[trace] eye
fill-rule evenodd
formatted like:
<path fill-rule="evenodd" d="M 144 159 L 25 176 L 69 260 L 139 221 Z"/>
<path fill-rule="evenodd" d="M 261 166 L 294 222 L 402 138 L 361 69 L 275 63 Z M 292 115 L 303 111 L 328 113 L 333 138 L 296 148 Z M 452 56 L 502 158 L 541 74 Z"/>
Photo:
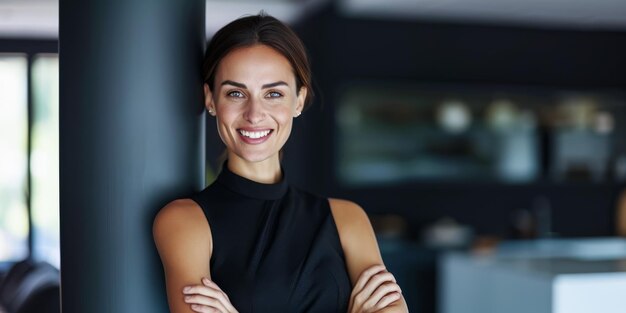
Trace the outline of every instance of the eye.
<path fill-rule="evenodd" d="M 229 97 L 240 98 L 244 97 L 244 95 L 241 91 L 235 90 L 227 92 L 227 96 Z"/>
<path fill-rule="evenodd" d="M 268 98 L 279 98 L 283 96 L 282 93 L 275 91 L 270 91 L 267 95 Z"/>

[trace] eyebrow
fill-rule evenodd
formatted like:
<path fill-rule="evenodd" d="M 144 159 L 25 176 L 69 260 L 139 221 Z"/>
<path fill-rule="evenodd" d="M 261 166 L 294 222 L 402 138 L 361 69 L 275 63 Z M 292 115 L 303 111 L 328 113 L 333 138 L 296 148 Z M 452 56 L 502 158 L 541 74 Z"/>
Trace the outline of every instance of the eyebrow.
<path fill-rule="evenodd" d="M 270 88 L 282 85 L 287 86 L 289 85 L 286 82 L 282 81 L 278 81 L 276 82 L 267 84 L 263 85 L 262 84 L 262 89 Z"/>
<path fill-rule="evenodd" d="M 230 80 L 226 80 L 221 83 L 222 87 L 224 85 L 232 85 L 240 88 L 247 89 L 246 85 L 242 83 L 236 82 Z M 283 85 L 288 86 L 287 82 L 282 81 L 278 81 L 276 82 L 270 83 L 262 85 L 262 89 L 270 88 Z"/>

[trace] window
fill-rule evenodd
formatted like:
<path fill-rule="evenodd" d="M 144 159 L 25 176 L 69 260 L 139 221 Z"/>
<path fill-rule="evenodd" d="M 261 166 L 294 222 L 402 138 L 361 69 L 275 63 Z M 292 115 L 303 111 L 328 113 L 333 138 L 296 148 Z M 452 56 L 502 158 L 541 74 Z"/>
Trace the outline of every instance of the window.
<path fill-rule="evenodd" d="M 60 264 L 59 233 L 59 172 L 58 97 L 59 91 L 57 41 L 37 40 L 18 40 L 0 39 L 0 265 L 4 266 L 31 256 L 37 261 L 47 261 L 58 268 Z"/>
<path fill-rule="evenodd" d="M 0 261 L 21 259 L 27 256 L 28 223 L 27 208 L 27 128 L 28 124 L 27 85 L 27 56 L 19 54 L 0 54 Z"/>
<path fill-rule="evenodd" d="M 34 257 L 38 260 L 43 260 L 59 268 L 60 264 L 59 187 L 59 93 L 58 57 L 54 54 L 43 54 L 35 56 L 31 71 L 33 113 L 31 129 L 31 139 L 32 143 L 30 164 L 31 186 L 32 193 L 31 202 L 33 228 L 33 249 Z"/>

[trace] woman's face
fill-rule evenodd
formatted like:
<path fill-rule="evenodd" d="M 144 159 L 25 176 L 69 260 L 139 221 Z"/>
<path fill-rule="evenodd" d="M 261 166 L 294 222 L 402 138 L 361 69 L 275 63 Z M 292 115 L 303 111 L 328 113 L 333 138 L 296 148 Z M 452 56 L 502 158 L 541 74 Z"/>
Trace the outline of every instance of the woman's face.
<path fill-rule="evenodd" d="M 237 157 L 249 162 L 259 162 L 274 158 L 278 159 L 278 153 L 288 139 L 291 131 L 293 118 L 302 110 L 307 90 L 303 87 L 298 94 L 294 72 L 288 60 L 276 50 L 265 45 L 254 45 L 233 50 L 220 61 L 216 70 L 214 84 L 212 92 L 205 83 L 205 104 L 210 113 L 215 116 L 219 135 L 229 150 L 229 158 Z"/>

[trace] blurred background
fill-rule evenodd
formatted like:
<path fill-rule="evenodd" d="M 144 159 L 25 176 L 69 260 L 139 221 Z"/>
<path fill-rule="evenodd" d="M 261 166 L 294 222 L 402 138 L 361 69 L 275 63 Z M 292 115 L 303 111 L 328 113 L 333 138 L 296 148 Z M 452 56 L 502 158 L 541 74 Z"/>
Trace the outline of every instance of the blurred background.
<path fill-rule="evenodd" d="M 583 1 L 531 0 L 522 2 L 487 0 L 301 0 L 227 1 L 207 0 L 207 39 L 224 24 L 245 14 L 256 14 L 262 9 L 293 26 L 307 47 L 313 67 L 316 103 L 297 120 L 282 161 L 289 180 L 296 186 L 324 195 L 350 199 L 360 204 L 370 215 L 386 264 L 396 275 L 412 312 L 591 312 L 623 312 L 626 305 L 614 292 L 626 289 L 626 206 L 626 3 L 610 0 Z M 0 304 L 9 312 L 20 311 L 13 284 L 29 271 L 16 269 L 16 264 L 47 264 L 52 282 L 59 269 L 58 2 L 54 0 L 8 0 L 0 2 L 0 273 Z M 215 178 L 223 149 L 212 119 L 207 120 L 207 185 Z M 527 294 L 524 302 L 514 295 Z"/>

